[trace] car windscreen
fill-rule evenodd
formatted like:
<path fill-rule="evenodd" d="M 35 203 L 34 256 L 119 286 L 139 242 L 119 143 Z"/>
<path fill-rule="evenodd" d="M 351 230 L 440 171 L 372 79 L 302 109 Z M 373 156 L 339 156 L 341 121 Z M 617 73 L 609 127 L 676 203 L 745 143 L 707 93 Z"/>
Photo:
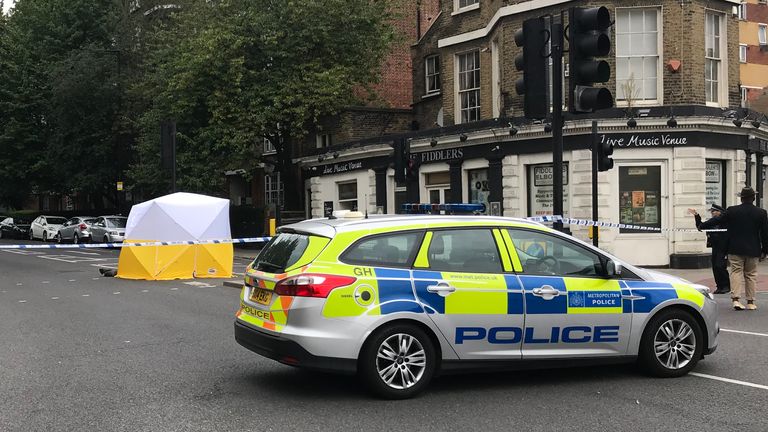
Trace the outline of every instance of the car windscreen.
<path fill-rule="evenodd" d="M 125 218 L 106 218 L 109 227 L 116 228 L 125 228 L 126 226 L 127 219 Z"/>
<path fill-rule="evenodd" d="M 46 221 L 48 224 L 59 225 L 66 223 L 67 219 L 66 219 L 62 217 L 46 217 Z"/>
<path fill-rule="evenodd" d="M 94 224 L 97 220 L 97 218 L 89 218 L 87 219 L 83 219 L 82 222 L 89 225 Z"/>
<path fill-rule="evenodd" d="M 285 233 L 279 233 L 269 242 L 256 258 L 252 265 L 253 269 L 270 273 L 281 273 L 288 268 L 297 262 L 306 250 L 309 243 L 309 236 L 303 234 Z"/>

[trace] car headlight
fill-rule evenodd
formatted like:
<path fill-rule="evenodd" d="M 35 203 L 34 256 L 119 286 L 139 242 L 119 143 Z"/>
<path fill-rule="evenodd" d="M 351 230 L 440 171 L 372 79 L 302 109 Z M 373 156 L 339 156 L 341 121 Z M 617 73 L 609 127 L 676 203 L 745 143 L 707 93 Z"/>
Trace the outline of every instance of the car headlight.
<path fill-rule="evenodd" d="M 118 235 L 120 234 L 116 231 L 110 231 L 110 234 L 113 235 Z"/>
<path fill-rule="evenodd" d="M 693 285 L 694 288 L 705 296 L 713 300 L 714 300 L 714 297 L 710 290 L 710 288 L 702 285 L 694 284 L 696 285 Z"/>

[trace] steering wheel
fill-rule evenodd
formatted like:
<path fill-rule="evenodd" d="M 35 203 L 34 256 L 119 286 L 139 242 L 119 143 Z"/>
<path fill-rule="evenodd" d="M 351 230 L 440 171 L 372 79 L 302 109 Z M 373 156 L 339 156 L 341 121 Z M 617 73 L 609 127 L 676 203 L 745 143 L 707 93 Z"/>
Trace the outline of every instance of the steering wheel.
<path fill-rule="evenodd" d="M 559 263 L 554 257 L 550 256 L 546 256 L 539 259 L 537 263 L 537 268 L 539 272 L 544 273 L 552 274 L 553 275 L 558 274 L 559 270 Z"/>

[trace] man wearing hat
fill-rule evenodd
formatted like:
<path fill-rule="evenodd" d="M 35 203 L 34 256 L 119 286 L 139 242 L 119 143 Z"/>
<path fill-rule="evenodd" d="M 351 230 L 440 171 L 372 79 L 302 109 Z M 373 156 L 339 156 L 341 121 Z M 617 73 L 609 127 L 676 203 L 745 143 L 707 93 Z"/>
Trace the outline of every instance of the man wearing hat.
<path fill-rule="evenodd" d="M 749 186 L 743 188 L 739 195 L 742 204 L 729 207 L 720 217 L 710 219 L 700 224 L 699 229 L 710 229 L 719 224 L 727 225 L 728 243 L 726 249 L 731 270 L 730 275 L 731 297 L 735 310 L 744 310 L 745 306 L 740 301 L 746 288 L 747 310 L 756 310 L 755 296 L 757 277 L 757 264 L 768 255 L 768 213 L 764 210 L 755 206 L 755 191 Z"/>
<path fill-rule="evenodd" d="M 707 247 L 712 247 L 711 264 L 716 286 L 715 294 L 725 294 L 730 292 L 730 283 L 728 269 L 727 270 L 728 263 L 726 255 L 727 243 L 727 232 L 707 232 Z M 711 218 L 719 218 L 726 210 L 722 207 L 713 203 L 709 210 L 711 213 Z M 701 217 L 695 209 L 689 208 L 688 210 L 695 218 L 696 227 L 699 228 L 702 223 Z M 714 229 L 723 229 L 727 227 L 723 224 L 719 223 L 715 225 Z"/>

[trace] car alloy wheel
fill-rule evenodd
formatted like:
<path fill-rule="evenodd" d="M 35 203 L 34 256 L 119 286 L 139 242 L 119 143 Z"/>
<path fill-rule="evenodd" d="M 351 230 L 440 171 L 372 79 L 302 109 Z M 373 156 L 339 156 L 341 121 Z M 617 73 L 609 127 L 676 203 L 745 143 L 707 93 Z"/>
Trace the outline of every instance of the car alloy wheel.
<path fill-rule="evenodd" d="M 705 343 L 703 330 L 698 321 L 688 311 L 677 308 L 668 308 L 657 313 L 648 323 L 643 334 L 639 350 L 638 360 L 643 369 L 651 375 L 661 377 L 676 377 L 684 375 L 694 368 L 701 358 Z"/>
<path fill-rule="evenodd" d="M 415 325 L 405 324 L 398 324 L 377 330 L 368 340 L 364 346 L 359 359 L 359 372 L 372 391 L 382 397 L 389 399 L 402 399 L 414 396 L 425 388 L 432 378 L 437 367 L 437 360 L 438 356 L 432 340 L 425 331 Z"/>

